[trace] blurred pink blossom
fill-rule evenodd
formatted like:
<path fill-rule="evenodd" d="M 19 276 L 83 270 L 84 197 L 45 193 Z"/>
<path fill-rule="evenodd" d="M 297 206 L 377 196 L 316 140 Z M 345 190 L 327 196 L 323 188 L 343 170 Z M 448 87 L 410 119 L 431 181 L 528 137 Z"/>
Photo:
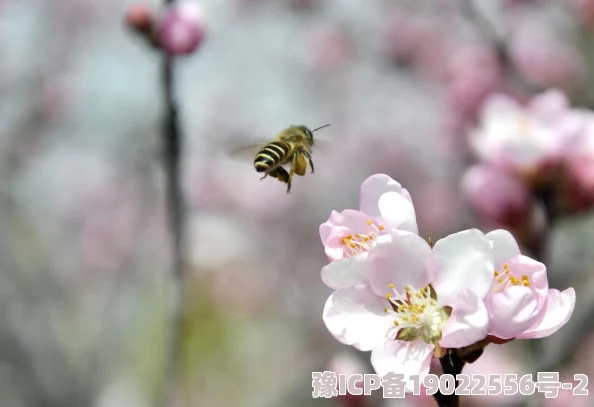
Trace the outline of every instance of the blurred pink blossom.
<path fill-rule="evenodd" d="M 584 199 L 590 202 L 594 202 L 594 113 L 590 111 L 580 111 L 584 123 L 582 136 L 573 150 L 569 153 L 566 161 L 566 165 L 568 169 L 570 179 L 567 183 L 575 183 L 575 189 L 582 194 Z"/>
<path fill-rule="evenodd" d="M 376 245 L 372 250 L 366 263 L 368 281 L 366 285 L 349 286 L 335 291 L 327 301 L 324 310 L 324 321 L 328 329 L 337 340 L 363 351 L 372 350 L 371 362 L 376 372 L 382 376 L 390 372 L 425 376 L 429 371 L 431 359 L 435 352 L 441 356 L 441 347 L 461 347 L 470 345 L 484 338 L 487 332 L 488 316 L 482 300 L 487 293 L 492 280 L 493 269 L 491 248 L 484 234 L 476 230 L 468 230 L 451 235 L 438 241 L 433 248 L 424 240 L 412 232 L 392 231 L 392 240 Z"/>
<path fill-rule="evenodd" d="M 523 366 L 520 358 L 510 349 L 510 345 L 490 345 L 485 348 L 482 355 L 473 363 L 465 365 L 463 373 L 469 375 L 494 375 L 517 374 L 520 376 L 529 372 L 523 370 Z M 465 400 L 469 406 L 501 407 L 506 406 L 512 406 L 524 399 L 526 397 L 518 393 L 514 395 L 506 395 L 502 392 L 501 394 L 477 395 L 472 395 L 469 399 Z"/>
<path fill-rule="evenodd" d="M 543 407 L 563 407 L 567 406 L 576 407 L 590 407 L 592 404 L 592 397 L 590 391 L 588 396 L 578 395 L 574 395 L 575 388 L 578 384 L 578 381 L 574 381 L 573 373 L 566 372 L 568 373 L 561 373 L 559 381 L 562 383 L 573 383 L 572 390 L 559 389 L 559 393 L 557 397 L 551 398 L 543 398 Z"/>
<path fill-rule="evenodd" d="M 492 50 L 476 46 L 465 46 L 457 48 L 450 54 L 448 64 L 447 95 L 450 102 L 454 108 L 458 110 L 463 117 L 472 118 L 474 117 L 483 101 L 488 95 L 499 87 L 501 80 L 501 73 L 497 55 Z"/>
<path fill-rule="evenodd" d="M 481 160 L 522 175 L 531 175 L 538 172 L 545 166 L 560 159 L 570 147 L 571 143 L 575 141 L 579 122 L 569 109 L 569 103 L 565 95 L 557 90 L 550 90 L 532 98 L 527 106 L 523 106 L 509 97 L 501 94 L 494 94 L 486 100 L 481 113 L 479 126 L 470 134 L 470 145 Z"/>
<path fill-rule="evenodd" d="M 568 46 L 556 44 L 537 35 L 520 36 L 511 43 L 511 56 L 514 64 L 525 79 L 535 85 L 545 87 L 552 87 L 571 90 L 576 88 L 584 78 L 585 70 L 584 64 L 578 51 Z"/>
<path fill-rule="evenodd" d="M 334 372 L 338 375 L 345 375 L 347 378 L 352 375 L 356 374 L 363 375 L 371 373 L 365 364 L 360 360 L 358 356 L 349 351 L 341 351 L 333 356 L 330 360 L 328 364 L 327 370 Z M 354 395 L 347 391 L 345 395 L 340 395 L 336 398 L 339 404 L 345 407 L 357 407 L 366 405 L 363 394 L 359 395 Z M 363 390 L 363 382 L 356 382 L 354 387 Z"/>
<path fill-rule="evenodd" d="M 173 55 L 188 55 L 194 52 L 203 41 L 205 34 L 205 25 L 202 11 L 196 3 L 184 1 L 176 3 L 168 7 L 160 17 L 157 26 L 157 30 L 159 42 L 165 51 Z"/>
<path fill-rule="evenodd" d="M 415 191 L 415 210 L 417 213 L 419 229 L 438 235 L 445 235 L 449 231 L 454 230 L 461 220 L 463 214 L 459 211 L 452 211 L 451 208 L 459 207 L 461 205 L 459 192 L 456 188 L 443 181 L 438 181 L 429 183 Z"/>
<path fill-rule="evenodd" d="M 327 70 L 331 70 L 336 69 L 344 65 L 352 55 L 353 51 L 351 42 L 347 34 L 343 31 L 336 27 L 328 26 L 319 28 L 310 33 L 310 51 L 311 65 L 314 69 Z"/>
<path fill-rule="evenodd" d="M 561 3 L 569 5 L 573 10 L 578 19 L 586 26 L 592 31 L 594 28 L 594 0 L 557 0 Z"/>
<path fill-rule="evenodd" d="M 573 312 L 575 305 L 575 292 L 573 288 L 568 288 L 561 292 L 555 289 L 549 289 L 545 265 L 521 254 L 517 242 L 509 232 L 502 230 L 496 230 L 485 235 L 493 247 L 494 258 L 496 270 L 491 289 L 485 300 L 489 313 L 489 334 L 502 339 L 528 339 L 541 338 L 551 335 L 567 323 Z"/>
<path fill-rule="evenodd" d="M 504 224 L 508 224 L 507 220 L 515 218 L 515 215 L 524 215 L 528 213 L 533 203 L 529 190 L 520 179 L 503 171 L 492 165 L 476 165 L 467 170 L 463 177 L 461 185 L 462 191 L 474 209 L 480 216 L 489 220 Z"/>
<path fill-rule="evenodd" d="M 443 61 L 447 60 L 446 38 L 444 33 L 436 27 L 435 21 L 425 21 L 408 16 L 396 15 L 385 19 L 383 30 L 383 48 L 387 57 L 399 63 L 410 64 L 421 72 L 434 77 L 440 77 L 445 72 L 446 65 Z"/>
<path fill-rule="evenodd" d="M 190 204 L 196 208 L 215 208 L 219 210 L 246 212 L 256 217 L 264 217 L 279 216 L 285 213 L 290 208 L 294 201 L 286 193 L 286 188 L 282 188 L 281 184 L 271 179 L 261 180 L 251 165 L 228 158 L 217 157 L 216 159 L 208 160 L 202 163 L 193 163 L 188 170 L 184 182 Z"/>

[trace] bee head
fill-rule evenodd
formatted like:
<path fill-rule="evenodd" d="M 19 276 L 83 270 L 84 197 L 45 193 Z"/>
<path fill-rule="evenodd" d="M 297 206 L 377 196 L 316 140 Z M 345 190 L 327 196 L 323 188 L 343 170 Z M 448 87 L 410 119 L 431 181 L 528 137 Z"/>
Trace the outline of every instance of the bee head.
<path fill-rule="evenodd" d="M 294 126 L 304 133 L 306 137 L 310 140 L 313 140 L 313 132 L 307 127 L 303 125 Z"/>
<path fill-rule="evenodd" d="M 296 126 L 296 127 L 304 133 L 308 138 L 308 139 L 313 140 L 313 133 L 318 130 L 329 126 L 329 124 L 322 126 L 317 128 L 313 130 L 311 130 L 307 127 L 302 125 Z"/>

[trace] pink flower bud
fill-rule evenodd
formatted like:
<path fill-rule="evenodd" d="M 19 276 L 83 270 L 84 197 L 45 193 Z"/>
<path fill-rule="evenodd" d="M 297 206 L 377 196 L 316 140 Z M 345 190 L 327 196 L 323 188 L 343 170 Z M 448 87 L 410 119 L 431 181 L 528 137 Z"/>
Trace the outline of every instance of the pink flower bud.
<path fill-rule="evenodd" d="M 159 21 L 157 32 L 158 37 L 163 50 L 172 55 L 188 55 L 194 52 L 202 42 L 205 34 L 205 29 L 204 22 L 201 10 L 195 3 L 185 2 L 180 2 L 169 7 L 165 10 Z"/>
<path fill-rule="evenodd" d="M 152 12 L 148 4 L 142 3 L 138 3 L 130 6 L 127 10 L 125 16 L 125 23 L 131 28 L 137 31 L 144 32 L 149 32 L 152 28 L 154 21 L 154 17 Z"/>

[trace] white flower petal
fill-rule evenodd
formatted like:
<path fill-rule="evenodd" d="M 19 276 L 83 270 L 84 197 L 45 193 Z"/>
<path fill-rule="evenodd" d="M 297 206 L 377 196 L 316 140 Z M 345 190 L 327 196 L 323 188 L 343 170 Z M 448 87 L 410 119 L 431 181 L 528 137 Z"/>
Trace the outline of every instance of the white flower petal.
<path fill-rule="evenodd" d="M 383 174 L 376 174 L 367 178 L 362 184 L 360 188 L 360 210 L 369 215 L 376 218 L 380 216 L 380 212 L 378 206 L 378 202 L 380 198 L 384 193 L 393 191 L 400 193 L 402 190 L 402 185 L 387 175 Z"/>
<path fill-rule="evenodd" d="M 399 292 L 404 293 L 404 288 L 409 285 L 417 289 L 421 289 L 433 279 L 433 268 L 431 264 L 432 253 L 429 244 L 423 239 L 414 233 L 399 231 L 394 231 L 390 242 L 377 244 L 368 255 L 368 280 L 375 293 L 379 296 L 384 296 L 393 290 L 388 286 L 392 283 Z"/>
<path fill-rule="evenodd" d="M 481 300 L 485 297 L 490 288 L 494 275 L 494 265 L 492 249 L 484 234 L 476 229 L 471 229 L 453 234 L 438 241 L 433 249 L 436 272 L 435 278 L 432 285 L 436 291 L 439 302 L 443 305 L 455 304 L 456 296 L 467 289 L 472 290 Z"/>
<path fill-rule="evenodd" d="M 388 332 L 393 326 L 393 319 L 384 312 L 384 308 L 389 306 L 388 301 L 377 296 L 364 286 L 351 286 L 335 291 L 328 299 L 323 310 L 323 319 L 329 331 L 336 339 L 345 344 L 351 345 L 360 350 L 365 351 L 371 350 L 386 340 Z"/>
<path fill-rule="evenodd" d="M 576 297 L 575 292 L 573 288 L 569 288 L 561 292 L 554 289 L 550 289 L 546 305 L 539 315 L 533 326 L 524 333 L 516 337 L 518 339 L 530 339 L 543 338 L 553 334 L 567 323 L 573 313 L 575 307 Z"/>
<path fill-rule="evenodd" d="M 522 333 L 533 324 L 538 314 L 535 313 L 538 304 L 536 297 L 530 288 L 523 286 L 512 286 L 507 288 L 502 292 L 491 295 L 487 297 L 487 304 L 489 305 L 490 317 L 490 322 L 489 333 L 499 338 L 506 339 L 511 339 Z"/>
<path fill-rule="evenodd" d="M 418 234 L 418 230 L 415 211 L 412 202 L 400 193 L 396 192 L 388 192 L 379 197 L 378 205 L 381 216 L 390 228 L 395 229 L 403 230 Z"/>
<path fill-rule="evenodd" d="M 503 229 L 499 229 L 490 232 L 485 235 L 487 239 L 490 243 L 493 249 L 494 263 L 496 268 L 500 268 L 504 263 L 516 256 L 521 254 L 519 247 L 515 239 L 511 233 Z"/>
<path fill-rule="evenodd" d="M 489 318 L 487 309 L 482 299 L 478 298 L 476 294 L 470 290 L 466 290 L 458 295 L 457 301 L 453 305 L 453 310 L 451 316 L 442 327 L 442 338 L 440 342 L 441 346 L 449 348 L 458 348 L 470 345 L 485 338 L 488 333 Z"/>
<path fill-rule="evenodd" d="M 423 379 L 429 372 L 431 359 L 434 346 L 420 340 L 408 342 L 397 340 L 391 340 L 372 350 L 371 363 L 376 373 L 383 377 L 388 373 L 403 374 L 406 381 L 412 375 L 420 375 L 421 384 Z M 407 383 L 407 390 L 412 391 L 411 383 Z"/>
<path fill-rule="evenodd" d="M 336 290 L 353 285 L 361 285 L 366 283 L 365 272 L 366 271 L 365 262 L 368 256 L 368 252 L 366 252 L 359 255 L 351 257 L 339 259 L 329 264 L 322 269 L 321 274 L 322 281 L 329 287 Z"/>

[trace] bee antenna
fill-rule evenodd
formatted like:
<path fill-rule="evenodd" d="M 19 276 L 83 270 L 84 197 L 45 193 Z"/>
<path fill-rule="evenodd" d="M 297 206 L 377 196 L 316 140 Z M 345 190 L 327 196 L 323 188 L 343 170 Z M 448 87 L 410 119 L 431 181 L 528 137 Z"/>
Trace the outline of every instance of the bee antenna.
<path fill-rule="evenodd" d="M 311 131 L 314 132 L 323 128 L 330 126 L 330 124 L 325 124 L 327 125 L 324 125 L 313 130 Z"/>

